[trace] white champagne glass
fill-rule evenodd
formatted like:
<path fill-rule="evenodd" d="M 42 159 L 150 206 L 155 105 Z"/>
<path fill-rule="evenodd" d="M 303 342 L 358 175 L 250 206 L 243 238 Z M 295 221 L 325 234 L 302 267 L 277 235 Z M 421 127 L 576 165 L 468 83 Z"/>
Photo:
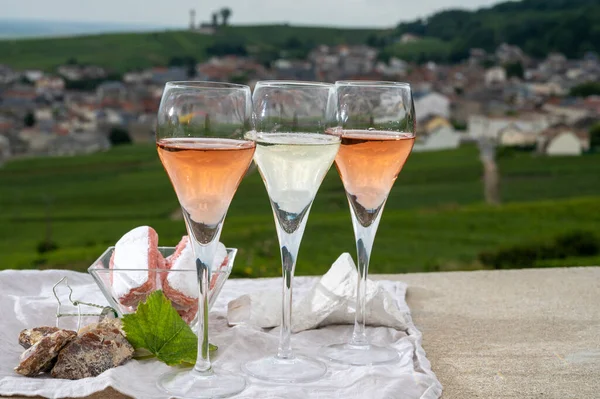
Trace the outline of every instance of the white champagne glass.
<path fill-rule="evenodd" d="M 358 279 L 356 295 L 356 308 L 354 330 L 350 342 L 333 345 L 324 349 L 324 354 L 332 361 L 353 365 L 374 365 L 394 362 L 400 359 L 397 351 L 392 348 L 370 344 L 365 331 L 366 317 L 366 285 L 370 257 L 374 240 L 385 203 L 393 184 L 409 156 L 415 141 L 416 121 L 411 89 L 409 84 L 394 82 L 354 81 L 336 81 L 336 91 L 338 103 L 338 121 L 341 137 L 341 145 L 335 162 L 346 192 L 351 212 L 358 257 Z"/>
<path fill-rule="evenodd" d="M 249 86 L 210 82 L 168 82 L 165 87 L 158 113 L 157 136 L 157 146 L 160 159 L 171 181 L 181 206 L 189 236 L 192 241 L 199 283 L 198 348 L 197 360 L 193 369 L 175 370 L 164 375 L 158 382 L 158 386 L 170 395 L 180 398 L 220 398 L 232 396 L 244 390 L 246 383 L 245 378 L 239 375 L 214 372 L 209 357 L 208 324 L 208 297 L 211 268 L 226 213 L 238 186 L 252 161 L 256 143 L 243 137 L 248 132 L 251 109 L 251 92 Z"/>
<path fill-rule="evenodd" d="M 282 296 L 282 315 L 279 347 L 277 354 L 246 363 L 242 369 L 250 375 L 266 381 L 289 383 L 313 381 L 323 376 L 327 370 L 325 364 L 317 360 L 294 354 L 291 345 L 291 313 L 293 280 L 299 247 L 314 198 L 339 149 L 340 141 L 338 136 L 326 134 L 327 130 L 337 124 L 334 85 L 322 83 L 281 81 L 263 81 L 256 84 L 253 95 L 253 131 L 250 137 L 257 142 L 254 158 L 264 182 L 272 205 L 281 252 L 283 277 Z"/>

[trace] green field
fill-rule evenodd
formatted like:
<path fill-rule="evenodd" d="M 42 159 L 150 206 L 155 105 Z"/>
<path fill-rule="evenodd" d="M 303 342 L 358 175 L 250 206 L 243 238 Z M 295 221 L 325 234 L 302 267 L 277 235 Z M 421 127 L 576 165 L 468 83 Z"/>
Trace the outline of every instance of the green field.
<path fill-rule="evenodd" d="M 19 69 L 35 68 L 50 71 L 74 58 L 78 63 L 99 65 L 120 73 L 136 69 L 158 66 L 166 66 L 173 57 L 192 57 L 199 61 L 207 58 L 206 49 L 215 43 L 240 43 L 247 47 L 259 45 L 280 48 L 292 37 L 300 38 L 301 41 L 315 45 L 319 44 L 364 43 L 368 35 L 379 30 L 369 29 L 348 29 L 317 27 L 297 27 L 285 25 L 266 25 L 262 26 L 234 26 L 221 28 L 217 35 L 207 35 L 186 31 L 171 31 L 139 33 L 108 34 L 59 38 L 26 39 L 0 40 L 0 63 Z"/>
<path fill-rule="evenodd" d="M 0 41 L 0 63 L 19 69 L 34 68 L 51 71 L 73 58 L 79 63 L 99 65 L 121 72 L 158 65 L 166 65 L 171 57 L 178 56 L 192 56 L 200 58 L 204 57 L 206 47 L 212 42 L 212 37 L 184 31 L 174 32 L 138 33 L 109 34 L 63 38 L 33 39 L 5 40 Z"/>
<path fill-rule="evenodd" d="M 521 243 L 550 240 L 557 235 L 577 230 L 588 230 L 600 234 L 600 153 L 573 158 L 546 158 L 520 152 L 500 159 L 503 206 L 491 207 L 482 203 L 481 171 L 476 148 L 463 146 L 460 150 L 413 154 L 395 185 L 386 207 L 375 243 L 371 268 L 372 272 L 387 273 L 481 268 L 476 256 L 481 252 Z M 174 193 L 152 146 L 122 146 L 103 153 L 80 157 L 24 159 L 12 161 L 0 168 L 0 268 L 67 268 L 83 270 L 105 249 L 131 228 L 145 224 L 153 226 L 159 232 L 161 245 L 175 245 L 185 231 L 183 221 L 170 219 L 178 207 Z M 224 227 L 222 240 L 226 245 L 239 248 L 235 274 L 239 276 L 275 276 L 280 274 L 279 254 L 273 219 L 265 190 L 258 173 L 254 170 L 244 179 L 234 199 Z M 348 205 L 337 172 L 333 168 L 321 188 L 311 212 L 299 256 L 297 274 L 321 274 L 344 251 L 355 253 Z M 547 261 L 543 265 L 583 265 L 600 264 L 598 256 Z M 58 246 L 57 250 L 39 254 L 36 248 L 48 235 Z"/>

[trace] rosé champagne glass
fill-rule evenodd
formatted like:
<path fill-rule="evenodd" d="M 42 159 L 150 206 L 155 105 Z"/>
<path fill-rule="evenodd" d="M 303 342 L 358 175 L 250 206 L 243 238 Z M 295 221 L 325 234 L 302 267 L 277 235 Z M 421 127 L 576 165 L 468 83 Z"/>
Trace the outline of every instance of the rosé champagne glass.
<path fill-rule="evenodd" d="M 413 147 L 416 129 L 415 114 L 411 90 L 409 84 L 393 82 L 354 81 L 338 81 L 336 85 L 338 108 L 338 121 L 341 137 L 341 145 L 335 161 L 338 171 L 343 182 L 350 208 L 358 256 L 358 279 L 356 295 L 356 308 L 354 330 L 349 343 L 336 344 L 325 348 L 324 354 L 332 361 L 353 365 L 372 365 L 396 362 L 400 357 L 395 349 L 370 344 L 365 331 L 366 315 L 366 285 L 370 257 L 374 240 L 385 203 L 393 184 L 404 165 Z"/>
<path fill-rule="evenodd" d="M 256 143 L 243 137 L 248 132 L 251 110 L 251 92 L 249 86 L 210 82 L 168 82 L 165 87 L 159 109 L 156 135 L 158 154 L 174 188 L 182 210 L 188 234 L 192 242 L 199 285 L 198 352 L 196 364 L 191 370 L 178 370 L 165 374 L 158 382 L 159 387 L 172 396 L 183 398 L 219 398 L 232 396 L 242 391 L 246 385 L 245 378 L 239 375 L 214 373 L 209 356 L 208 327 L 208 297 L 211 268 L 227 210 L 234 195 L 253 158 Z"/>
<path fill-rule="evenodd" d="M 291 346 L 291 322 L 292 286 L 297 256 L 309 213 L 315 196 L 339 149 L 340 137 L 325 132 L 336 124 L 335 90 L 333 84 L 287 81 L 263 81 L 257 83 L 253 95 L 253 109 L 252 118 L 254 131 L 250 134 L 256 142 L 255 162 L 263 179 L 273 210 L 282 259 L 282 314 L 278 354 L 247 362 L 242 368 L 248 374 L 256 378 L 272 382 L 287 383 L 314 381 L 323 376 L 327 370 L 325 364 L 317 360 L 295 354 Z"/>

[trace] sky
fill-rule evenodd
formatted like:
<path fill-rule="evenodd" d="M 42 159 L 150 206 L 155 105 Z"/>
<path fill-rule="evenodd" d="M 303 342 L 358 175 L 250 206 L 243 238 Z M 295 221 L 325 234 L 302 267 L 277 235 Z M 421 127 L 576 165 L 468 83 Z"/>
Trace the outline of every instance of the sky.
<path fill-rule="evenodd" d="M 391 27 L 402 21 L 407 21 L 426 16 L 438 10 L 458 7 L 472 9 L 492 5 L 503 0 L 305 0 L 0 0 L 0 19 L 35 19 L 84 22 L 88 21 L 144 24 L 175 27 L 186 27 L 189 22 L 189 9 L 196 9 L 197 20 L 209 21 L 212 12 L 226 6 L 232 9 L 231 24 L 242 24 L 286 23 L 302 25 L 372 27 Z"/>

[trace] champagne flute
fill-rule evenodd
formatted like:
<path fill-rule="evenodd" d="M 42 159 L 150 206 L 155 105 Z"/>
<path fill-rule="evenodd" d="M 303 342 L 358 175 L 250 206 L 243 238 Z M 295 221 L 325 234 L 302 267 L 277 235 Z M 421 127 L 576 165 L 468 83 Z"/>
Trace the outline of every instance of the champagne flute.
<path fill-rule="evenodd" d="M 341 136 L 341 146 L 335 161 L 346 192 L 351 212 L 358 256 L 358 279 L 356 295 L 356 308 L 354 330 L 350 342 L 332 345 L 326 348 L 324 354 L 332 361 L 353 365 L 373 365 L 395 362 L 400 358 L 395 349 L 370 344 L 365 332 L 366 314 L 366 284 L 370 257 L 375 236 L 385 203 L 393 184 L 405 163 L 413 147 L 416 131 L 415 114 L 410 84 L 394 82 L 354 81 L 337 81 L 336 86 L 338 105 L 338 120 Z"/>
<path fill-rule="evenodd" d="M 253 95 L 253 109 L 252 118 L 254 131 L 250 135 L 257 142 L 254 158 L 266 187 L 272 207 L 281 251 L 283 280 L 282 293 L 282 313 L 279 348 L 277 354 L 246 363 L 242 368 L 246 373 L 256 378 L 273 382 L 288 383 L 313 381 L 323 376 L 327 370 L 325 364 L 317 360 L 294 354 L 291 345 L 291 323 L 292 285 L 298 251 L 309 213 L 317 191 L 334 160 L 340 145 L 340 137 L 324 133 L 336 124 L 335 90 L 332 84 L 309 82 L 277 81 L 261 81 L 256 84 Z"/>
<path fill-rule="evenodd" d="M 226 212 L 239 184 L 251 163 L 255 149 L 255 142 L 243 138 L 248 129 L 251 110 L 251 92 L 249 86 L 210 82 L 168 82 L 165 87 L 159 109 L 156 138 L 159 157 L 171 181 L 182 209 L 188 234 L 192 243 L 199 283 L 198 346 L 197 361 L 192 370 L 175 371 L 165 374 L 158 382 L 159 387 L 172 396 L 184 398 L 219 398 L 232 396 L 242 391 L 246 384 L 245 377 L 233 374 L 216 374 L 213 370 L 209 356 L 208 325 L 208 296 L 212 265 Z"/>

